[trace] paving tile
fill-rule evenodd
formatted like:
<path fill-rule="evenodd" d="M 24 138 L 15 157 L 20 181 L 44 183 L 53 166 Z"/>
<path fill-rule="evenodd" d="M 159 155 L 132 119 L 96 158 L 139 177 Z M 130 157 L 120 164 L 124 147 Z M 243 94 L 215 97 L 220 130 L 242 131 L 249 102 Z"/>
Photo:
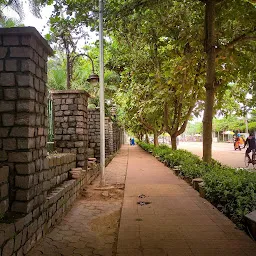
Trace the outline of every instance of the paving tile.
<path fill-rule="evenodd" d="M 195 256 L 195 253 L 194 255 L 190 248 L 166 248 L 165 251 L 166 252 L 168 256 Z M 205 256 L 207 256 L 206 254 Z"/>
<path fill-rule="evenodd" d="M 162 249 L 144 249 L 143 251 L 143 255 L 146 256 L 167 256 L 167 253 Z"/>
<path fill-rule="evenodd" d="M 136 232 L 136 237 L 140 235 L 140 247 L 134 251 L 134 255 L 139 254 L 140 256 L 142 250 L 145 256 L 146 251 L 150 255 L 187 256 L 209 256 L 213 255 L 224 256 L 232 255 L 237 256 L 253 255 L 253 251 L 255 244 L 242 232 L 236 229 L 235 225 L 206 200 L 200 197 L 198 192 L 194 190 L 187 183 L 176 176 L 166 167 L 150 155 L 142 150 L 138 147 L 131 147 L 129 153 L 129 162 L 128 166 L 123 208 L 124 213 L 121 217 L 118 244 L 125 244 L 125 236 L 123 233 L 128 231 L 133 234 L 131 231 Z M 147 206 L 138 206 L 137 211 L 134 203 L 137 199 L 137 195 L 142 193 L 146 195 L 145 200 L 152 202 Z M 140 221 L 133 226 L 132 218 L 139 215 Z M 120 255 L 133 255 L 132 252 L 122 251 Z"/>
<path fill-rule="evenodd" d="M 126 249 L 120 248 L 122 249 L 118 249 L 117 252 L 117 256 L 143 256 L 143 254 L 141 250 L 139 249 Z"/>

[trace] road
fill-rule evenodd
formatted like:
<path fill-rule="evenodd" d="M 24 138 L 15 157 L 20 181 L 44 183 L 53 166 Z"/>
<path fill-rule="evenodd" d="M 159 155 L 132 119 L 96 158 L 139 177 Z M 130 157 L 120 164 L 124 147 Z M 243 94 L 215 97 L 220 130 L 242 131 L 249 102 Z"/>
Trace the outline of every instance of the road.
<path fill-rule="evenodd" d="M 237 151 L 234 150 L 233 143 L 213 143 L 212 150 L 212 158 L 226 165 L 237 168 L 243 168 L 245 167 L 244 163 L 244 159 L 245 149 L 240 150 L 242 151 L 235 150 Z M 202 146 L 202 142 L 180 142 L 178 146 L 178 149 L 185 149 L 201 157 L 202 157 L 203 153 Z M 249 168 L 252 168 L 252 165 L 250 165 Z"/>

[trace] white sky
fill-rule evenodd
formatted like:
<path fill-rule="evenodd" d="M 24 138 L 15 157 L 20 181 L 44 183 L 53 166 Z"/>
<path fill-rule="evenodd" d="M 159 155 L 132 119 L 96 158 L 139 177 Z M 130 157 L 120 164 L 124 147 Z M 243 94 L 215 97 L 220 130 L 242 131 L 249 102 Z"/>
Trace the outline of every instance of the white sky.
<path fill-rule="evenodd" d="M 49 27 L 47 24 L 53 10 L 53 6 L 46 6 L 41 10 L 41 14 L 42 18 L 38 18 L 36 17 L 30 12 L 29 7 L 26 1 L 25 0 L 23 1 L 24 9 L 24 19 L 20 22 L 22 23 L 26 26 L 32 26 L 36 28 L 42 36 L 43 36 L 49 33 Z M 4 10 L 4 14 L 9 17 L 19 19 L 19 16 L 13 11 L 9 8 L 5 8 Z M 89 37 L 88 39 L 89 43 L 95 42 L 98 39 L 96 33 L 91 32 L 88 30 Z M 82 41 L 78 42 L 79 46 L 77 47 L 82 48 L 84 45 L 84 40 L 80 40 Z"/>

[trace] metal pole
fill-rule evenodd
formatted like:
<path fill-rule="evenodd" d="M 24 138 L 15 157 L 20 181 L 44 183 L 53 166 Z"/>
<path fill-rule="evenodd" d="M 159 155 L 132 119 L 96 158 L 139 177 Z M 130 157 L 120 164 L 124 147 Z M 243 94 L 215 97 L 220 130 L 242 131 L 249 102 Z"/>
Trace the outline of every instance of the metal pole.
<path fill-rule="evenodd" d="M 100 76 L 99 80 L 100 84 L 100 161 L 101 181 L 101 186 L 105 186 L 105 106 L 104 101 L 105 103 L 104 92 L 104 53 L 103 32 L 103 12 L 104 8 L 103 4 L 103 0 L 99 0 L 99 36 L 100 56 Z"/>

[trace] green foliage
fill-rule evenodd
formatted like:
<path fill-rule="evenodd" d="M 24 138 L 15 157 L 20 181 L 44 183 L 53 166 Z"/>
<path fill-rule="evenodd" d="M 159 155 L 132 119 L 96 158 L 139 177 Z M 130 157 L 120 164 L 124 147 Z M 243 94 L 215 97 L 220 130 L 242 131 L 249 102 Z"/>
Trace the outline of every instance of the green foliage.
<path fill-rule="evenodd" d="M 215 168 L 210 171 L 203 176 L 204 182 L 205 182 L 206 196 L 213 204 L 218 205 L 222 208 L 223 213 L 228 216 L 231 220 L 240 225 L 243 225 L 243 216 L 256 209 L 256 174 L 241 169 L 235 170 L 236 169 L 225 167 L 227 168 L 221 167 L 223 168 Z"/>
<path fill-rule="evenodd" d="M 173 150 L 167 146 L 154 147 L 153 145 L 142 142 L 137 142 L 143 149 L 151 153 L 171 168 L 178 165 L 180 169 L 180 175 L 191 179 L 201 177 L 204 181 L 204 186 L 206 193 L 206 198 L 223 212 L 227 216 L 240 227 L 244 228 L 244 216 L 250 212 L 256 209 L 256 174 L 243 169 L 236 169 L 221 165 L 218 161 L 213 160 L 208 164 L 204 163 L 200 158 L 185 150 Z"/>

